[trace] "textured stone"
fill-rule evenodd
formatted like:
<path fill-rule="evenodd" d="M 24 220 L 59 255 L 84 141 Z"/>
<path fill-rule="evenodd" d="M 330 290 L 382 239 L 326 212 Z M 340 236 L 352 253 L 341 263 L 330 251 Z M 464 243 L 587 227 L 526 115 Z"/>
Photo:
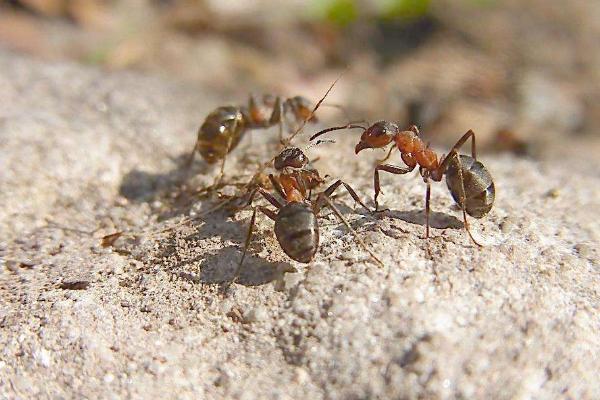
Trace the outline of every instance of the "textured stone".
<path fill-rule="evenodd" d="M 184 174 L 179 168 L 192 147 L 201 118 L 222 101 L 205 88 L 128 73 L 113 74 L 68 64 L 43 64 L 0 51 L 0 187 L 0 238 L 6 260 L 0 272 L 0 382 L 0 397 L 99 398 L 414 398 L 600 398 L 600 365 L 598 247 L 600 228 L 593 210 L 600 210 L 599 142 L 572 143 L 557 165 L 555 158 L 521 159 L 509 156 L 479 155 L 496 180 L 497 200 L 489 216 L 471 222 L 473 233 L 486 246 L 477 249 L 460 228 L 460 217 L 444 184 L 432 185 L 433 228 L 429 242 L 422 240 L 424 184 L 414 177 L 382 175 L 381 205 L 392 210 L 378 216 L 353 208 L 353 201 L 346 194 L 337 199 L 343 214 L 385 264 L 384 270 L 370 261 L 345 228 L 333 217 L 321 219 L 321 248 L 309 266 L 290 261 L 275 242 L 272 221 L 259 214 L 255 234 L 238 283 L 233 284 L 225 300 L 219 283 L 230 278 L 240 259 L 250 212 L 242 212 L 234 220 L 217 211 L 191 226 L 176 225 L 188 208 L 174 209 L 169 199 Z M 365 200 L 372 194 L 371 157 L 353 155 L 354 134 L 339 134 L 337 144 L 310 148 L 308 157 L 322 157 L 316 166 L 324 173 L 347 180 Z M 249 160 L 266 160 L 273 154 L 263 142 L 276 132 L 253 135 L 254 151 L 244 139 L 227 164 L 227 176 L 251 171 Z M 214 171 L 198 160 L 188 185 L 210 184 Z M 89 276 L 92 283 L 84 290 L 62 290 L 59 283 L 72 276 Z M 101 251 L 101 237 L 119 231 L 131 232 L 110 251 Z M 285 290 L 275 290 L 275 281 L 292 266 L 299 272 L 285 281 Z M 193 207 L 206 211 L 215 204 L 201 199 Z M 170 232 L 156 233 L 167 226 L 176 226 Z M 251 315 L 259 323 L 243 324 Z M 36 260 L 35 265 L 23 264 L 22 260 Z M 554 187 L 556 196 L 546 195 Z"/>

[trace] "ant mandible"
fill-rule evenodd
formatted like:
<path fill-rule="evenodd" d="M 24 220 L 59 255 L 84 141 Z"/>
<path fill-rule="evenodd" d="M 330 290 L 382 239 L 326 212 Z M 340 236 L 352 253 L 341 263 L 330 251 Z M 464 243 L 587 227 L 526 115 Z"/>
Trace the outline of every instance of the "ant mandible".
<path fill-rule="evenodd" d="M 355 149 L 356 154 L 366 148 L 384 148 L 391 143 L 393 143 L 386 157 L 378 163 L 374 170 L 374 195 L 375 211 L 379 209 L 377 199 L 381 191 L 379 175 L 379 170 L 395 174 L 405 174 L 411 172 L 418 165 L 420 174 L 427 186 L 425 202 L 426 216 L 426 238 L 429 238 L 430 192 L 430 180 L 439 182 L 445 174 L 447 186 L 455 202 L 459 205 L 463 214 L 464 226 L 470 238 L 476 245 L 481 246 L 472 236 L 467 219 L 467 214 L 478 219 L 484 217 L 492 208 L 495 197 L 495 188 L 492 176 L 482 163 L 477 160 L 476 153 L 475 133 L 471 130 L 465 133 L 455 144 L 447 155 L 439 158 L 434 150 L 430 149 L 428 144 L 424 143 L 420 137 L 418 128 L 413 125 L 407 130 L 402 130 L 394 123 L 386 121 L 379 121 L 368 127 L 352 124 L 328 128 L 314 134 L 310 141 L 328 132 L 343 129 L 363 129 L 360 140 Z M 398 166 L 384 163 L 390 156 L 395 147 L 400 151 L 402 160 L 407 167 Z M 471 138 L 471 156 L 461 155 L 457 152 L 463 144 Z"/>
<path fill-rule="evenodd" d="M 332 202 L 330 197 L 336 189 L 343 185 L 355 201 L 368 210 L 367 206 L 362 202 L 354 190 L 345 182 L 337 180 L 324 191 L 318 194 L 316 198 L 312 199 L 312 190 L 321 185 L 324 181 L 316 170 L 309 167 L 309 161 L 303 151 L 296 147 L 285 148 L 274 160 L 273 166 L 277 174 L 270 174 L 269 178 L 277 195 L 281 197 L 282 202 L 273 194 L 260 187 L 255 188 L 250 194 L 247 205 L 251 205 L 256 194 L 260 194 L 279 211 L 275 211 L 263 206 L 253 206 L 253 210 L 241 260 L 235 272 L 233 282 L 237 279 L 245 258 L 252 236 L 256 218 L 257 209 L 275 222 L 274 231 L 278 242 L 283 250 L 291 259 L 303 263 L 309 263 L 314 257 L 319 247 L 319 236 L 318 215 L 323 206 L 328 206 L 352 233 L 358 242 L 378 265 L 383 266 L 382 262 L 368 248 L 358 234 L 351 226 Z"/>

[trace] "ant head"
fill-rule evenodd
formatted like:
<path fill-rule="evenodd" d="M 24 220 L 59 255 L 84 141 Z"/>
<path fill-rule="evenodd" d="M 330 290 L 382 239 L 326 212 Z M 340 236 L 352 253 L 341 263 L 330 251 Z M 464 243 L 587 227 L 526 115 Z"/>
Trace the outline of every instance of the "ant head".
<path fill-rule="evenodd" d="M 295 147 L 285 148 L 274 160 L 274 164 L 273 165 L 276 170 L 281 170 L 285 168 L 292 168 L 297 169 L 302 168 L 307 165 L 309 160 L 305 154 L 299 148 Z"/>
<path fill-rule="evenodd" d="M 360 142 L 355 146 L 355 153 L 357 154 L 362 150 L 368 148 L 381 148 L 391 143 L 395 135 L 398 133 L 399 129 L 396 124 L 386 121 L 380 121 L 375 123 L 365 130 L 361 136 Z"/>
<path fill-rule="evenodd" d="M 294 117 L 297 121 L 301 121 L 305 120 L 313 122 L 317 122 L 317 118 L 313 115 L 311 117 L 312 109 L 312 105 L 310 101 L 306 98 L 302 96 L 296 96 L 287 100 Z"/>

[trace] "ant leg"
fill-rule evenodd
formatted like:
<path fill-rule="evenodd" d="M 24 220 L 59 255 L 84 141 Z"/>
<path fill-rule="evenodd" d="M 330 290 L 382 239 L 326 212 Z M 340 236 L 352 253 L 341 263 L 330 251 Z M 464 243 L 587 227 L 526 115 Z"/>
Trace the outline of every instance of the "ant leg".
<path fill-rule="evenodd" d="M 476 146 L 475 135 L 473 131 L 471 130 L 470 130 L 464 135 L 463 136 L 465 142 L 470 136 L 471 140 L 471 148 L 472 158 L 476 160 L 477 159 L 476 154 Z M 462 143 L 458 146 L 462 145 Z M 459 148 L 457 147 L 456 147 L 457 149 Z"/>
<path fill-rule="evenodd" d="M 239 276 L 239 273 L 243 264 L 244 260 L 246 256 L 247 250 L 251 241 L 253 230 L 255 224 L 257 209 L 257 207 L 253 207 L 253 213 L 250 222 L 245 242 L 241 260 L 236 269 L 233 278 L 231 282 L 236 282 Z"/>
<path fill-rule="evenodd" d="M 302 124 L 284 141 L 284 145 L 291 143 L 292 139 L 301 132 L 306 124 L 314 115 L 325 99 L 329 94 L 337 82 L 342 77 L 343 73 L 341 73 L 330 86 L 322 98 L 317 102 L 315 106 L 311 111 L 307 118 L 303 119 Z"/>
<path fill-rule="evenodd" d="M 414 167 L 407 167 L 409 168 L 400 167 L 389 164 L 380 164 L 375 167 L 374 174 L 374 195 L 375 211 L 379 210 L 377 198 L 381 192 L 380 183 L 379 172 L 380 170 L 394 174 L 405 174 L 410 172 L 414 170 Z"/>
<path fill-rule="evenodd" d="M 228 288 L 231 283 L 236 282 L 238 278 L 246 256 L 248 248 L 250 244 L 256 220 L 257 209 L 259 210 L 268 217 L 274 221 L 275 221 L 277 216 L 275 212 L 267 208 L 262 206 L 253 207 L 253 213 L 250 222 L 245 242 L 241 260 L 236 269 L 232 280 L 227 286 Z"/>
<path fill-rule="evenodd" d="M 376 164 L 382 164 L 387 161 L 390 157 L 392 152 L 395 148 L 395 146 L 391 146 L 387 154 L 383 159 L 379 160 L 376 161 Z"/>
<path fill-rule="evenodd" d="M 274 104 L 272 113 L 269 119 L 269 125 L 273 125 L 278 124 L 278 130 L 279 128 L 278 135 L 280 144 L 284 146 L 283 133 L 283 126 L 284 106 L 281 100 L 281 96 L 277 96 Z"/>
<path fill-rule="evenodd" d="M 357 194 L 351 186 L 341 180 L 338 180 L 331 185 L 322 193 L 330 198 L 333 193 L 340 185 L 344 185 L 344 186 L 354 200 L 354 201 L 358 203 L 364 208 L 369 211 L 369 209 L 361 200 Z"/>
<path fill-rule="evenodd" d="M 271 204 L 278 209 L 283 207 L 283 204 L 276 199 L 272 194 L 261 188 L 258 188 L 258 192 Z"/>
<path fill-rule="evenodd" d="M 430 206 L 431 186 L 428 177 L 425 181 L 426 185 L 426 196 L 425 200 L 426 218 L 426 232 L 425 239 L 429 239 L 429 234 L 430 222 L 429 224 L 430 216 Z"/>
<path fill-rule="evenodd" d="M 226 155 L 222 158 L 221 162 L 219 172 L 217 176 L 215 178 L 211 187 L 216 189 L 221 182 L 222 179 L 224 175 L 224 171 L 226 159 L 227 156 Z"/>
<path fill-rule="evenodd" d="M 221 181 L 224 175 L 224 170 L 227 156 L 231 150 L 233 139 L 232 137 L 229 137 L 228 140 L 225 153 L 224 154 L 221 163 L 219 172 L 217 176 L 216 176 L 212 186 L 213 188 L 217 188 Z"/>
<path fill-rule="evenodd" d="M 263 206 L 259 206 L 258 209 L 269 218 L 274 221 L 276 221 L 277 217 L 277 213 L 276 213 L 268 208 Z"/>
<path fill-rule="evenodd" d="M 336 215 L 344 224 L 350 231 L 356 240 L 360 245 L 371 257 L 379 266 L 384 267 L 383 263 L 368 247 L 364 242 L 357 232 L 353 229 L 349 222 L 345 219 L 341 213 L 334 204 L 333 204 L 328 195 L 324 193 L 320 193 L 316 201 L 317 205 L 323 201 L 329 206 Z"/>
<path fill-rule="evenodd" d="M 472 139 L 472 143 L 471 148 L 472 158 L 476 160 L 476 148 L 475 135 L 473 131 L 469 130 L 459 139 L 451 149 L 449 153 L 444 157 L 437 168 L 431 172 L 432 179 L 435 181 L 441 181 L 442 177 L 446 170 L 453 156 L 457 156 L 460 160 L 460 157 L 458 157 L 458 151 L 466 141 L 470 138 Z"/>
<path fill-rule="evenodd" d="M 473 131 L 469 130 L 459 139 L 451 149 L 451 151 L 454 150 L 458 151 L 461 146 L 470 138 L 471 138 L 471 148 L 472 158 L 476 159 L 476 146 L 475 135 Z"/>
<path fill-rule="evenodd" d="M 197 150 L 197 141 L 191 153 L 186 161 L 185 166 L 185 167 L 188 171 L 192 166 L 193 162 L 195 158 L 195 154 Z"/>
<path fill-rule="evenodd" d="M 459 199 L 460 200 L 459 205 L 462 209 L 464 225 L 467 232 L 472 242 L 476 244 L 477 246 L 482 247 L 482 245 L 475 240 L 471 233 L 467 218 L 466 207 L 466 193 L 464 185 L 464 180 L 462 172 L 462 167 L 461 163 L 460 158 L 456 150 L 455 149 L 448 155 L 452 154 L 457 159 L 458 165 L 458 175 L 460 184 L 460 188 Z"/>
<path fill-rule="evenodd" d="M 269 174 L 269 179 L 271 182 L 273 186 L 273 187 L 281 197 L 285 199 L 286 197 L 285 193 L 279 181 L 273 174 Z"/>

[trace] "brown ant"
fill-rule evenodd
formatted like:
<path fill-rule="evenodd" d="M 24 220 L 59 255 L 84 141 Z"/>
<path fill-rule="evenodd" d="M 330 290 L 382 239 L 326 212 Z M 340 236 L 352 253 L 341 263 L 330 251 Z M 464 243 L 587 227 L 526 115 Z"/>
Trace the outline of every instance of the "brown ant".
<path fill-rule="evenodd" d="M 177 226 L 190 223 L 195 220 L 200 219 L 209 214 L 225 207 L 233 206 L 234 210 L 240 208 L 234 204 L 239 200 L 256 190 L 257 187 L 267 187 L 271 180 L 265 177 L 264 170 L 273 164 L 277 157 L 278 159 L 280 152 L 268 161 L 261 164 L 251 177 L 251 179 L 244 184 L 241 184 L 244 195 L 236 195 L 230 196 L 225 200 L 219 202 L 216 206 L 209 209 L 194 217 L 187 217 L 176 224 L 159 231 L 160 233 L 172 230 Z M 342 75 L 342 73 L 329 87 L 325 93 L 315 105 L 306 115 L 304 110 L 297 115 L 305 115 L 301 123 L 294 132 L 283 141 L 284 144 L 290 144 L 296 136 L 300 134 L 308 121 L 314 121 L 314 115 L 329 94 Z M 330 106 L 339 108 L 345 113 L 344 108 L 339 105 L 333 104 L 327 104 Z M 221 166 L 221 178 L 223 173 L 224 160 Z M 193 156 L 196 150 L 196 147 L 189 162 L 193 161 Z M 218 181 L 212 187 L 217 187 Z M 202 191 L 210 190 L 212 188 L 207 188 Z M 223 133 L 222 138 L 228 135 Z M 233 186 L 239 186 L 236 182 Z M 225 127 L 224 131 L 229 128 Z M 306 101 L 304 104 L 308 104 Z"/>
<path fill-rule="evenodd" d="M 250 129 L 265 129 L 279 124 L 279 138 L 281 143 L 285 143 L 283 136 L 283 121 L 289 114 L 297 124 L 306 121 L 316 122 L 316 118 L 311 110 L 309 100 L 301 96 L 284 99 L 278 96 L 266 94 L 258 101 L 255 96 L 250 95 L 247 106 L 220 106 L 208 115 L 199 129 L 196 143 L 187 163 L 188 167 L 192 164 L 197 151 L 207 163 L 213 164 L 221 160 L 220 171 L 215 180 L 213 187 L 218 185 L 223 177 L 226 157 L 239 143 L 242 137 Z"/>
<path fill-rule="evenodd" d="M 312 190 L 324 182 L 317 170 L 309 168 L 309 161 L 305 154 L 298 147 L 291 147 L 283 150 L 279 155 L 274 158 L 273 165 L 278 174 L 269 176 L 273 187 L 283 201 L 261 187 L 255 188 L 250 194 L 247 205 L 251 205 L 256 194 L 262 195 L 278 212 L 262 206 L 254 207 L 247 235 L 241 260 L 235 272 L 234 279 L 237 279 L 251 241 L 257 209 L 275 222 L 274 231 L 277 239 L 282 249 L 291 259 L 303 263 L 309 263 L 317 252 L 319 244 L 318 214 L 325 205 L 329 206 L 352 233 L 361 246 L 365 249 L 377 264 L 383 265 L 381 261 L 369 250 L 358 234 L 350 225 L 330 199 L 333 192 L 339 187 L 343 185 L 357 203 L 368 209 L 351 187 L 341 180 L 337 180 L 324 191 L 318 194 L 316 198 L 312 199 Z"/>
<path fill-rule="evenodd" d="M 486 215 L 492 208 L 495 197 L 495 188 L 493 180 L 490 174 L 483 164 L 477 160 L 476 153 L 475 134 L 471 129 L 463 135 L 451 149 L 448 155 L 438 158 L 437 154 L 424 143 L 420 137 L 418 128 L 413 125 L 407 130 L 401 130 L 396 124 L 386 121 L 379 121 L 368 127 L 352 124 L 325 129 L 313 135 L 310 141 L 328 132 L 341 129 L 364 129 L 359 142 L 354 149 L 356 154 L 366 148 L 384 148 L 391 143 L 393 143 L 386 157 L 378 163 L 374 170 L 374 195 L 375 211 L 379 209 L 377 199 L 381 191 L 379 176 L 379 170 L 395 174 L 405 174 L 411 172 L 418 165 L 420 174 L 427 186 L 425 202 L 426 216 L 426 238 L 429 237 L 430 191 L 430 179 L 439 183 L 445 174 L 448 188 L 453 198 L 462 210 L 465 228 L 470 238 L 476 245 L 481 246 L 471 235 L 466 214 L 479 219 Z M 407 167 L 403 167 L 390 164 L 383 164 L 390 156 L 395 147 L 400 151 L 402 160 Z M 471 156 L 458 154 L 458 149 L 469 139 L 471 139 Z"/>

